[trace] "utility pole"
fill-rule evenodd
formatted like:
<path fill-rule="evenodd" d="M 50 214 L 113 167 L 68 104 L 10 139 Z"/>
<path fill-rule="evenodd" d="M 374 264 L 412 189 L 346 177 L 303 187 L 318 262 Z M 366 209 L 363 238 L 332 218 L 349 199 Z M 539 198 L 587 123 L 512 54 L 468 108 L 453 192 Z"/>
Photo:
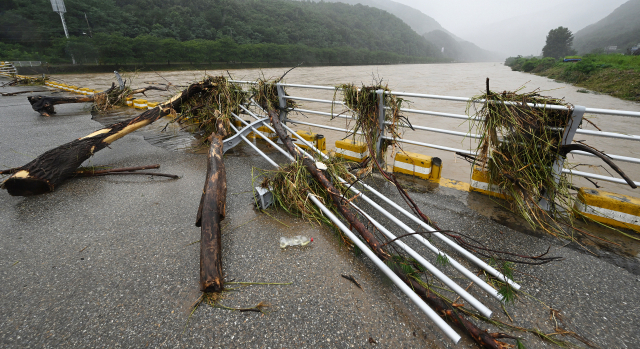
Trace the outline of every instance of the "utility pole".
<path fill-rule="evenodd" d="M 66 8 L 64 2 L 64 0 L 50 0 L 52 5 L 53 11 L 59 14 L 61 19 L 65 35 L 68 40 L 69 36 L 68 31 L 64 17 L 64 13 L 66 13 Z M 72 62 L 75 66 L 76 62 L 73 53 L 71 53 Z"/>
<path fill-rule="evenodd" d="M 92 38 L 92 31 L 88 21 L 88 19 L 85 11 L 84 13 L 85 19 L 88 27 L 89 33 L 89 37 Z"/>

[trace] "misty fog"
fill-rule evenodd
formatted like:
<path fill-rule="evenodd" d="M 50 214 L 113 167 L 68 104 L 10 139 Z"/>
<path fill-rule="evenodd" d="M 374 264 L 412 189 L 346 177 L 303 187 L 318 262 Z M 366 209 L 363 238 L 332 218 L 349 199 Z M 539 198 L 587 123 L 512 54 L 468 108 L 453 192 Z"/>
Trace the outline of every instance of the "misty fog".
<path fill-rule="evenodd" d="M 545 43 L 547 33 L 552 29 L 561 26 L 567 27 L 574 33 L 588 25 L 598 21 L 606 16 L 628 0 L 540 0 L 535 2 L 519 0 L 451 0 L 447 1 L 427 0 L 394 0 L 395 1 L 413 7 L 432 17 L 446 29 L 461 38 L 470 41 L 484 49 L 501 53 L 505 56 L 526 55 L 539 55 Z"/>

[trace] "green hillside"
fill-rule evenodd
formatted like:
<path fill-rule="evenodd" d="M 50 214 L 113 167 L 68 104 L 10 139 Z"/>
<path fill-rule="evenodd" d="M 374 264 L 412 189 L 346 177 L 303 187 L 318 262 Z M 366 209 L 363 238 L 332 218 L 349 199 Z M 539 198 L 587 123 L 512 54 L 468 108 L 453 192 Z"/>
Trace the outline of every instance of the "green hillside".
<path fill-rule="evenodd" d="M 390 0 L 313 0 L 317 2 L 323 1 L 328 2 L 340 2 L 350 4 L 352 5 L 359 4 L 380 9 L 388 12 L 401 19 L 413 29 L 417 33 L 421 35 L 436 30 L 440 30 L 447 32 L 435 19 L 412 7 Z"/>
<path fill-rule="evenodd" d="M 578 62 L 565 62 L 549 57 L 541 59 L 535 57 L 525 58 L 520 56 L 507 58 L 504 64 L 513 70 L 536 74 L 560 81 L 566 82 L 601 93 L 605 93 L 615 97 L 640 102 L 640 56 L 596 54 L 587 54 Z M 585 90 L 577 90 L 581 92 L 589 92 Z"/>
<path fill-rule="evenodd" d="M 81 62 L 104 62 L 111 63 L 169 61 L 207 62 L 214 61 L 287 61 L 304 60 L 308 62 L 365 63 L 427 62 L 442 59 L 438 51 L 400 19 L 384 11 L 366 6 L 337 3 L 321 3 L 274 0 L 172 0 L 162 1 L 140 0 L 65 0 L 67 11 L 65 16 L 72 38 L 66 43 L 59 16 L 53 12 L 49 0 L 4 0 L 0 5 L 0 59 L 38 59 L 54 62 L 68 62 L 70 52 Z M 83 13 L 87 14 L 93 38 L 88 37 L 90 33 Z"/>
<path fill-rule="evenodd" d="M 630 0 L 622 5 L 605 18 L 575 33 L 573 45 L 576 50 L 581 54 L 589 53 L 593 51 L 597 51 L 609 46 L 618 46 L 618 50 L 623 53 L 630 47 L 640 43 L 640 0 Z"/>

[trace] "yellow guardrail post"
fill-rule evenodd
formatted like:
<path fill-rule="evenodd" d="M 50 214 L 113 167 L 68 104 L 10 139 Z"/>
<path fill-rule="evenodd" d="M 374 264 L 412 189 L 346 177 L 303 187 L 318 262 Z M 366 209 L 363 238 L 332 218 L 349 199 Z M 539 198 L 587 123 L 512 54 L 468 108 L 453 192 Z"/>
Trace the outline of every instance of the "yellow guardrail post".
<path fill-rule="evenodd" d="M 368 150 L 366 145 L 364 142 L 360 142 L 349 139 L 339 140 L 335 142 L 336 151 L 336 156 L 344 158 L 351 161 L 362 162 L 368 155 Z"/>
<path fill-rule="evenodd" d="M 133 103 L 133 107 L 137 109 L 146 109 L 147 107 L 147 100 L 141 99 L 135 99 L 131 102 Z"/>
<path fill-rule="evenodd" d="M 320 134 L 314 133 L 310 131 L 297 130 L 295 134 L 291 135 L 292 140 L 296 141 L 298 136 L 304 139 L 309 142 L 312 142 L 317 149 L 323 152 L 326 152 L 326 140 L 324 136 Z M 301 142 L 297 145 L 306 150 L 312 150 L 307 146 Z"/>
<path fill-rule="evenodd" d="M 629 196 L 588 188 L 580 188 L 578 192 L 578 200 L 576 203 L 575 209 L 591 219 L 616 227 L 634 230 L 640 233 L 640 199 Z"/>
<path fill-rule="evenodd" d="M 474 168 L 472 174 L 470 186 L 470 191 L 473 191 L 496 197 L 504 199 L 507 199 L 508 197 L 496 184 L 490 183 L 489 176 L 488 172 L 485 170 Z"/>

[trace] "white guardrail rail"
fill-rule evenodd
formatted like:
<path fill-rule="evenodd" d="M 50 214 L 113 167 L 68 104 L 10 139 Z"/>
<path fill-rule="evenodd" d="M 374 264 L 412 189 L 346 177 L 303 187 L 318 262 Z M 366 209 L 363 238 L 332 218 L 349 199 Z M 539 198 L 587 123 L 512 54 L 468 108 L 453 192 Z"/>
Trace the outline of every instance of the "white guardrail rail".
<path fill-rule="evenodd" d="M 445 256 L 459 276 L 450 278 L 439 270 L 405 242 L 395 241 L 396 245 L 429 270 L 434 277 L 447 286 L 482 314 L 490 318 L 493 312 L 473 295 L 462 288 L 459 284 L 471 281 L 481 290 L 499 300 L 503 299 L 502 295 L 494 288 L 460 263 L 455 259 L 463 258 L 495 277 L 512 286 L 514 290 L 519 290 L 521 286 L 462 247 L 445 235 L 437 231 L 410 212 L 406 210 L 369 185 L 358 181 L 356 185 L 349 186 L 348 190 L 368 204 L 368 209 L 377 211 L 376 215 L 368 214 L 353 202 L 349 201 L 357 213 L 367 220 L 390 239 L 394 239 L 396 235 L 371 216 L 384 216 L 401 231 L 412 233 L 416 231 L 401 220 L 403 217 L 432 233 L 435 239 L 428 240 L 417 233 L 411 236 L 435 256 Z M 456 344 L 461 337 L 445 322 L 438 316 L 380 260 L 354 234 L 315 197 L 309 196 L 310 200 L 320 208 L 354 243 L 358 245 L 382 272 L 426 314 L 447 337 Z M 232 114 L 245 129 L 239 130 L 232 125 L 238 137 L 254 149 L 275 167 L 280 167 L 277 163 L 244 136 L 244 132 L 253 132 L 293 162 L 293 157 L 270 138 L 274 130 L 267 121 L 266 112 L 253 101 L 252 110 L 241 106 L 242 114 L 252 117 L 254 121 L 245 121 L 238 115 Z M 580 130 L 578 127 L 584 113 L 616 115 L 631 117 L 640 117 L 640 113 L 623 111 L 588 108 L 577 106 L 573 109 L 571 128 L 565 131 L 565 144 L 571 142 L 575 133 L 581 133 L 630 141 L 640 141 L 640 136 L 609 132 Z M 312 114 L 333 118 L 353 119 L 354 116 L 304 108 L 296 108 L 290 111 L 281 113 L 281 118 L 289 123 L 345 132 L 351 131 L 343 128 L 289 118 L 287 114 L 297 113 Z M 325 99 L 285 95 L 283 87 L 312 89 L 330 91 L 335 91 L 335 87 L 291 84 L 278 84 L 279 106 L 284 109 L 287 100 L 339 105 L 345 104 Z M 457 102 L 470 102 L 467 98 L 399 92 L 385 92 L 380 89 L 379 94 L 390 93 L 397 96 L 445 100 Z M 296 138 L 303 144 L 295 145 L 305 156 L 316 159 L 306 151 L 314 152 L 318 156 L 326 159 L 328 156 L 311 142 L 301 137 Z M 460 131 L 413 125 L 416 132 L 423 131 L 434 132 L 463 137 L 477 138 L 479 136 Z M 402 108 L 402 112 L 468 120 L 466 115 Z M 471 154 L 468 150 L 454 148 L 421 142 L 401 139 L 398 141 L 441 150 Z M 571 170 L 562 170 L 571 174 L 616 182 L 625 182 L 613 177 Z M 611 155 L 613 159 L 639 164 L 640 159 Z M 390 212 L 376 203 L 368 195 L 376 196 L 378 200 L 384 201 L 395 213 Z M 296 132 L 283 123 L 284 129 L 292 135 Z M 256 84 L 251 81 L 231 81 L 235 83 Z M 457 252 L 454 257 L 444 250 L 449 249 Z M 567 109 L 559 106 L 545 106 L 554 109 Z M 562 168 L 562 162 L 557 161 L 554 167 Z M 456 281 L 462 275 L 467 281 Z M 346 183 L 345 179 L 337 178 L 337 180 Z M 356 189 L 357 184 L 363 191 Z M 436 242 L 442 246 L 436 248 Z M 265 125 L 257 128 L 258 124 Z"/>
<path fill-rule="evenodd" d="M 592 136 L 618 139 L 622 141 L 640 141 L 640 135 L 582 129 L 578 128 L 584 114 L 609 115 L 640 118 L 640 112 L 605 109 L 575 106 L 572 124 L 577 125 L 573 134 L 582 134 Z M 468 103 L 473 100 L 466 97 L 447 96 L 391 91 L 385 92 L 381 90 L 377 93 L 385 93 L 400 97 L 407 97 Z M 426 115 L 464 120 L 470 120 L 468 115 L 428 110 L 401 108 L 400 111 L 409 114 Z M 416 131 L 424 131 L 472 138 L 480 138 L 480 136 L 469 132 L 416 125 L 411 124 Z M 397 141 L 409 144 L 451 152 L 457 152 L 474 155 L 473 151 L 457 148 L 406 139 L 397 139 Z M 309 102 L 344 106 L 344 102 L 317 98 L 313 98 L 290 95 L 283 95 L 283 89 L 278 88 L 279 96 L 282 101 L 288 99 L 303 102 Z M 626 184 L 624 179 L 576 170 L 562 169 L 563 173 L 622 184 Z M 335 118 L 351 119 L 354 117 L 340 113 L 333 113 L 305 108 L 294 108 L 291 112 L 320 115 Z M 321 128 L 335 131 L 350 132 L 348 129 L 295 119 L 287 118 L 286 121 L 295 124 Z M 325 86 L 294 84 L 283 84 L 277 84 L 284 87 L 310 89 L 330 91 L 336 91 L 335 87 Z M 640 158 L 624 156 L 606 153 L 612 160 L 640 164 Z M 554 105 L 542 105 L 527 103 L 530 107 L 560 110 L 569 110 L 565 107 Z M 572 151 L 571 154 L 592 157 L 596 156 L 582 151 Z M 232 80 L 232 82 L 246 84 L 256 84 L 252 81 L 244 81 Z M 570 144 L 573 140 L 573 136 L 564 140 L 563 144 Z M 485 100 L 474 100 L 478 103 L 485 103 Z M 635 184 L 640 186 L 640 182 L 634 180 Z M 383 135 L 382 139 L 392 139 Z"/>

